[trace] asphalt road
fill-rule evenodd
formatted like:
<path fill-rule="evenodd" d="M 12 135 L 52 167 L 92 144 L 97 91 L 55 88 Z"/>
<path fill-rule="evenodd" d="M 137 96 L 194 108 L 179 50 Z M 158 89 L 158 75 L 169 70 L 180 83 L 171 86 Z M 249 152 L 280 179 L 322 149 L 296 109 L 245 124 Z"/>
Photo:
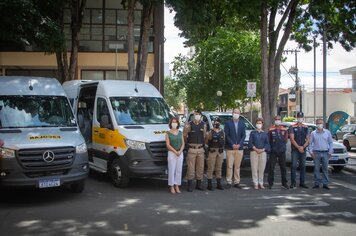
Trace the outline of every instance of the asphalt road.
<path fill-rule="evenodd" d="M 0 200 L 0 236 L 26 235 L 49 236 L 59 235 L 63 236 L 86 235 L 84 236 L 100 235 L 241 235 L 354 235 L 356 231 L 356 178 L 355 174 L 345 171 L 331 174 L 331 190 L 317 189 L 308 189 L 284 190 L 280 189 L 279 176 L 276 177 L 276 183 L 273 189 L 257 190 L 251 189 L 251 178 L 250 169 L 242 170 L 242 182 L 244 189 L 233 189 L 221 191 L 195 191 L 191 193 L 186 192 L 184 187 L 182 193 L 173 195 L 168 192 L 167 181 L 163 179 L 135 179 L 127 189 L 120 189 L 113 187 L 109 181 L 102 175 L 93 175 L 88 179 L 86 188 L 82 194 L 74 194 L 62 189 L 30 190 L 21 190 L 1 189 Z M 312 187 L 312 172 L 308 172 L 307 184 Z"/>

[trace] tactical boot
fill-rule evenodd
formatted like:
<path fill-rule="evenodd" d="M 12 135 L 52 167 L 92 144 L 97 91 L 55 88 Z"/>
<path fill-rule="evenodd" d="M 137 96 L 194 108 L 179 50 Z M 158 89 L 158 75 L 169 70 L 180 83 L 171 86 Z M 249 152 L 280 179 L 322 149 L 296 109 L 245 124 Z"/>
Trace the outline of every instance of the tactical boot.
<path fill-rule="evenodd" d="M 208 185 L 207 189 L 211 191 L 215 190 L 214 189 L 212 183 L 212 179 L 208 179 Z"/>
<path fill-rule="evenodd" d="M 196 183 L 196 189 L 203 191 L 205 191 L 205 190 L 202 186 L 202 180 L 197 180 Z"/>
<path fill-rule="evenodd" d="M 220 178 L 216 179 L 217 181 L 217 189 L 221 190 L 225 190 L 224 189 L 221 183 L 221 179 Z"/>
<path fill-rule="evenodd" d="M 193 185 L 192 180 L 188 180 L 188 190 L 186 191 L 190 192 L 193 192 Z"/>

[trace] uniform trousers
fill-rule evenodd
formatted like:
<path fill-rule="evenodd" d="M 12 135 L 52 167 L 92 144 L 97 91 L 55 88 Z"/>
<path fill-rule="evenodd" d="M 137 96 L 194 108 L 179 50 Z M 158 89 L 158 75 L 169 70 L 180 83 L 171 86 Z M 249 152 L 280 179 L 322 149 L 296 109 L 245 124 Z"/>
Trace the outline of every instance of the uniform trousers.
<path fill-rule="evenodd" d="M 208 179 L 212 179 L 213 175 L 214 170 L 215 172 L 215 177 L 221 179 L 222 175 L 222 168 L 224 153 L 222 152 L 220 153 L 218 148 L 211 148 L 209 149 L 215 151 L 213 152 L 209 152 L 207 163 L 207 177 Z"/>
<path fill-rule="evenodd" d="M 183 153 L 182 153 L 178 156 L 174 153 L 168 150 L 168 185 L 170 186 L 177 185 L 181 185 L 182 175 Z"/>
<path fill-rule="evenodd" d="M 186 175 L 187 180 L 193 180 L 195 177 L 197 180 L 201 180 L 203 179 L 204 165 L 204 148 L 199 148 L 193 149 L 195 148 L 189 148 L 188 150 L 187 157 L 186 162 L 187 160 L 187 177 Z"/>
<path fill-rule="evenodd" d="M 280 168 L 282 181 L 282 185 L 286 185 L 287 184 L 286 171 L 286 152 L 274 152 L 274 151 L 270 153 L 269 161 L 269 165 L 268 180 L 269 185 L 273 185 L 274 181 L 274 174 L 275 166 L 277 162 L 277 158 Z"/>

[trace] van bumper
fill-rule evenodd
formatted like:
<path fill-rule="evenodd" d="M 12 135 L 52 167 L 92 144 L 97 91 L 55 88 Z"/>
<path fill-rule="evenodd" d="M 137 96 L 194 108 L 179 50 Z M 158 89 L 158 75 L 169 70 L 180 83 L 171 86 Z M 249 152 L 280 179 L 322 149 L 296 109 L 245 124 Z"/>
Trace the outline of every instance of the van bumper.
<path fill-rule="evenodd" d="M 165 151 L 155 155 L 148 149 L 142 150 L 128 149 L 125 154 L 123 160 L 125 160 L 125 163 L 128 168 L 130 176 L 138 176 L 159 175 L 163 175 L 167 173 L 167 152 Z"/>
<path fill-rule="evenodd" d="M 42 181 L 47 181 L 60 180 L 60 186 L 68 184 L 79 182 L 85 180 L 88 176 L 89 172 L 88 157 L 87 152 L 82 154 L 77 154 L 71 166 L 67 167 L 40 169 L 30 169 L 32 170 L 25 169 L 21 166 L 19 164 L 16 158 L 0 158 L 0 186 L 27 187 L 39 187 L 39 183 Z"/>

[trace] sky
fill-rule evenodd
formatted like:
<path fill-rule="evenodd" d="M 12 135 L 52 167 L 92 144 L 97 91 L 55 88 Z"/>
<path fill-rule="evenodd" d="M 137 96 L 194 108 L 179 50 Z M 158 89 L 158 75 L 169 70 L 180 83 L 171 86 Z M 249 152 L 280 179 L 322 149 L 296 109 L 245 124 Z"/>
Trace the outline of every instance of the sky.
<path fill-rule="evenodd" d="M 356 66 L 356 50 L 348 52 L 343 49 L 340 44 L 334 44 L 334 49 L 328 50 L 327 59 L 327 88 L 352 88 L 351 75 L 340 75 L 339 70 L 355 66 Z M 185 48 L 183 43 L 186 39 L 178 37 L 180 30 L 174 26 L 174 12 L 170 13 L 168 8 L 165 8 L 165 45 L 164 49 L 165 51 L 165 63 L 171 63 L 178 54 L 187 55 L 189 48 Z M 301 84 L 306 89 L 313 89 L 314 85 L 314 76 L 313 51 L 307 53 L 302 49 L 297 49 L 300 50 L 297 56 L 297 60 Z M 284 55 L 288 58 L 281 68 L 281 87 L 286 88 L 291 87 L 295 84 L 294 79 L 294 75 L 289 75 L 286 70 L 288 70 L 295 65 L 295 55 L 293 54 Z M 319 88 L 323 86 L 323 68 L 321 39 L 316 40 L 321 44 L 316 50 L 316 87 Z M 293 50 L 297 48 L 295 42 L 288 42 L 285 49 Z"/>

